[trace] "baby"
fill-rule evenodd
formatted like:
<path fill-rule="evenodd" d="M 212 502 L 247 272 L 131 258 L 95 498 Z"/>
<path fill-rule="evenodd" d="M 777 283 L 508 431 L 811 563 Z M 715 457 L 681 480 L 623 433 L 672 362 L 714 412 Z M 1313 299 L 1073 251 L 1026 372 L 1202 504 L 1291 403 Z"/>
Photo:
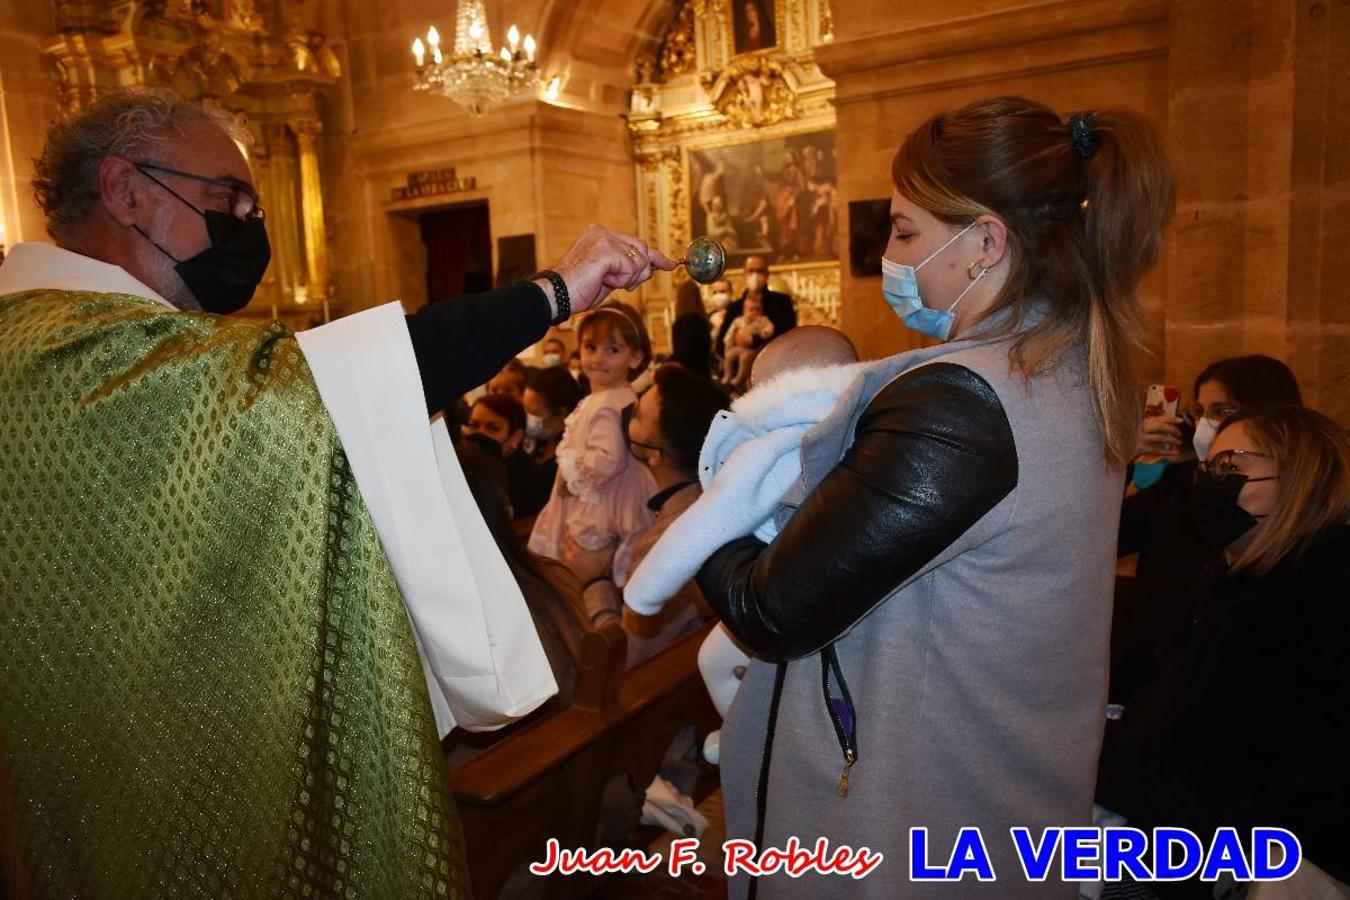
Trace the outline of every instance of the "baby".
<path fill-rule="evenodd" d="M 830 412 L 840 396 L 862 370 L 855 347 L 842 332 L 823 326 L 800 326 L 775 339 L 758 355 L 751 372 L 751 390 L 714 419 L 698 460 L 704 494 L 665 532 L 630 578 L 624 590 L 625 603 L 639 614 L 654 615 L 718 548 L 748 532 L 769 543 L 781 527 L 774 514 L 791 515 L 779 502 L 801 475 L 799 452 L 803 435 Z M 721 624 L 708 636 L 699 652 L 699 668 L 719 714 L 726 717 L 748 659 Z M 712 733 L 705 744 L 705 757 L 715 763 L 718 757 L 718 732 Z"/>
<path fill-rule="evenodd" d="M 744 299 L 743 314 L 731 322 L 724 340 L 723 381 L 738 388 L 743 386 L 751 374 L 752 366 L 761 346 L 775 335 L 774 323 L 764 314 L 762 297 L 748 296 Z"/>

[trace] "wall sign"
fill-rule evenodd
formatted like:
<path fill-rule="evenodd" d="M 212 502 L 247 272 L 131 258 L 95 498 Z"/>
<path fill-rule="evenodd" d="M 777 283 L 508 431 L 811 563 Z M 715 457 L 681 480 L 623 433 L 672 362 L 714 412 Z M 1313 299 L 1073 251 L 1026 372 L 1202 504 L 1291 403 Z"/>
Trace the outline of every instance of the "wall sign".
<path fill-rule="evenodd" d="M 424 197 L 471 191 L 477 190 L 476 177 L 458 177 L 454 167 L 408 173 L 405 185 L 391 188 L 391 200 L 395 202 Z"/>

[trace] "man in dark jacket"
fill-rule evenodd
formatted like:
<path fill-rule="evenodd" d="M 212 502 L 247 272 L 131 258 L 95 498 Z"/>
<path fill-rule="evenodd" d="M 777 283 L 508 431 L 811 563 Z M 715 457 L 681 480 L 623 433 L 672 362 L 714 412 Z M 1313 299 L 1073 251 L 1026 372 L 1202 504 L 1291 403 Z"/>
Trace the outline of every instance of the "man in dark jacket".
<path fill-rule="evenodd" d="M 765 315 L 773 322 L 775 335 L 780 335 L 796 326 L 797 320 L 795 309 L 790 295 L 768 289 L 769 262 L 763 255 L 752 255 L 746 259 L 743 271 L 747 287 L 740 297 L 728 306 L 716 338 L 716 349 L 721 352 L 730 323 L 743 314 L 746 296 L 761 296 Z"/>

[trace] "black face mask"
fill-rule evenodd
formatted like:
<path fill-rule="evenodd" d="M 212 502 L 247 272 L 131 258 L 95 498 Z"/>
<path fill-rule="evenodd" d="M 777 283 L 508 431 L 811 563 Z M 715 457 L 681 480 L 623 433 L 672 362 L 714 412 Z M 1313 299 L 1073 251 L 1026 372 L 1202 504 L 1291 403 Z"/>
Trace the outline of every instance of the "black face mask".
<path fill-rule="evenodd" d="M 270 245 L 263 221 L 259 219 L 241 220 L 230 214 L 209 210 L 203 214 L 212 243 L 206 250 L 177 264 L 175 269 L 204 310 L 224 315 L 242 309 L 250 301 L 270 262 Z"/>
<path fill-rule="evenodd" d="M 630 427 L 636 412 L 637 404 L 632 402 L 621 411 L 621 426 L 630 454 L 638 461 L 645 465 L 649 464 L 651 452 L 663 449 L 636 441 L 631 437 Z"/>
<path fill-rule="evenodd" d="M 1238 473 L 1230 474 L 1221 478 L 1204 471 L 1197 471 L 1189 500 L 1189 514 L 1203 542 L 1217 551 L 1223 549 L 1255 527 L 1263 517 L 1254 516 L 1238 505 L 1238 496 L 1249 480 L 1248 476 Z"/>
<path fill-rule="evenodd" d="M 136 230 L 162 253 L 176 263 L 175 270 L 203 309 L 208 312 L 225 315 L 242 309 L 251 299 L 270 261 L 270 244 L 262 218 L 242 220 L 231 214 L 213 210 L 201 210 L 156 179 L 152 179 L 176 198 L 204 218 L 211 244 L 208 248 L 187 260 L 179 260 L 152 239 L 136 225 Z"/>
<path fill-rule="evenodd" d="M 465 445 L 474 447 L 494 459 L 503 459 L 503 449 L 501 444 L 485 434 L 476 432 L 464 435 L 462 440 Z"/>

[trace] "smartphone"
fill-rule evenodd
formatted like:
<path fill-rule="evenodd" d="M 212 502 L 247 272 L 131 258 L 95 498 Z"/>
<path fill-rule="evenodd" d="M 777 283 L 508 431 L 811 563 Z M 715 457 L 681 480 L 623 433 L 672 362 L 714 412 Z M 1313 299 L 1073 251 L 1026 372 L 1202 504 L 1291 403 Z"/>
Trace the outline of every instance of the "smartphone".
<path fill-rule="evenodd" d="M 1188 450 L 1192 447 L 1194 440 L 1196 424 L 1195 420 L 1190 411 L 1183 411 L 1181 414 L 1182 423 L 1178 426 L 1180 434 L 1180 445 L 1182 450 Z"/>
<path fill-rule="evenodd" d="M 1160 384 L 1151 384 L 1148 388 L 1146 399 L 1145 416 L 1150 418 L 1159 416 L 1176 417 L 1181 393 L 1176 387 Z"/>

